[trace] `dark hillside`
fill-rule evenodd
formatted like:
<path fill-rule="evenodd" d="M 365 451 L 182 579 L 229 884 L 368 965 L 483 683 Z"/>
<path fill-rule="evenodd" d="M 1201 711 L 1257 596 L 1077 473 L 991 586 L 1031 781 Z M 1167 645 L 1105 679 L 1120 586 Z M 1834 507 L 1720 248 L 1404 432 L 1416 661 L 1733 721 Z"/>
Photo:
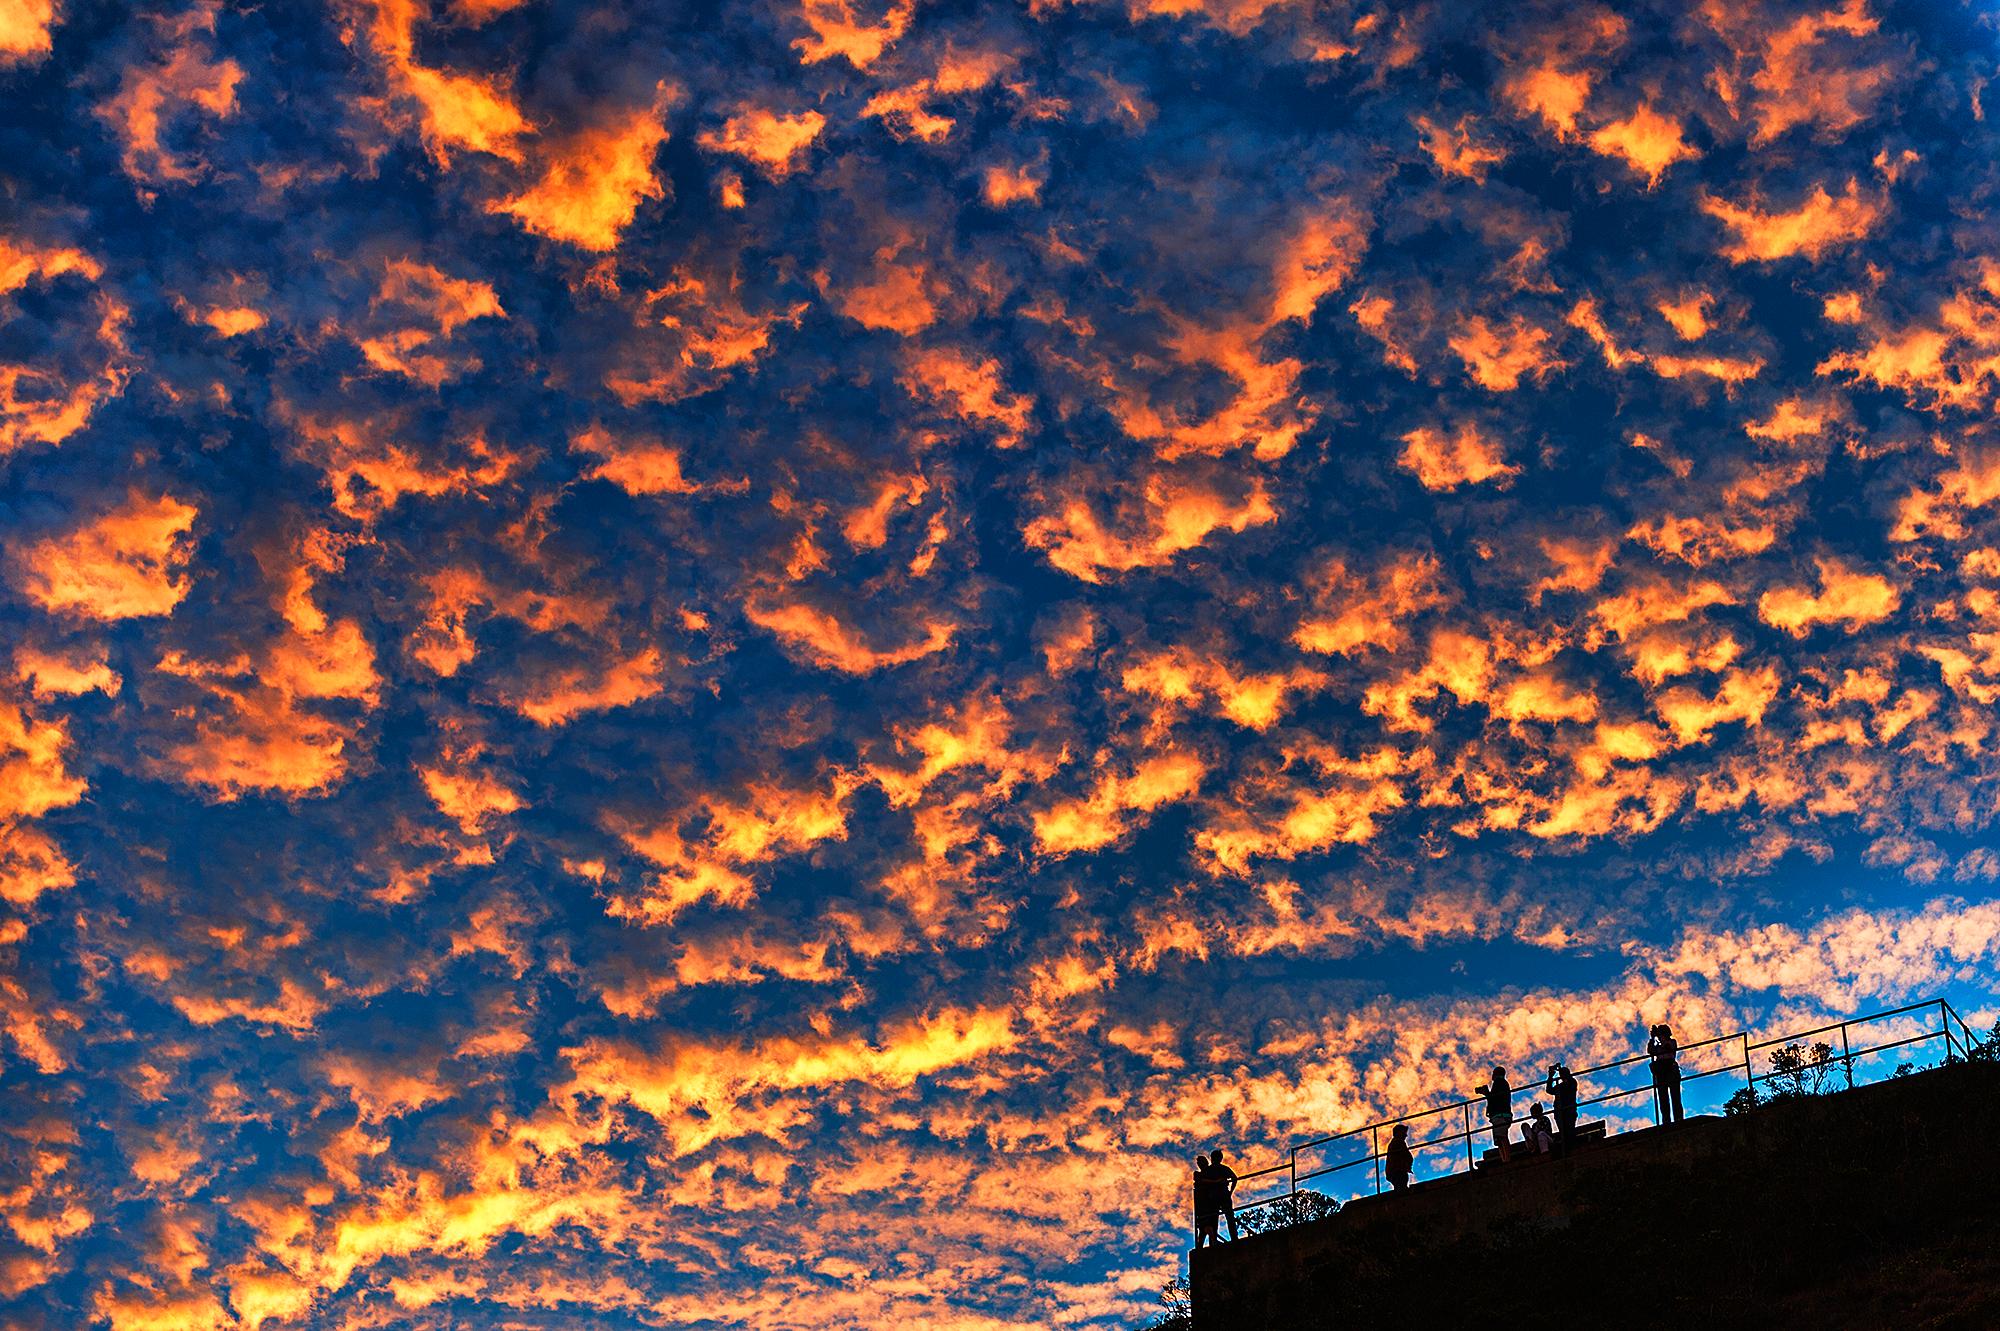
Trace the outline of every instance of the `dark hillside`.
<path fill-rule="evenodd" d="M 1196 1329 L 1469 1326 L 1791 1326 L 2000 1327 L 2000 1066 L 1970 1063 L 1828 1095 L 1778 1102 L 1739 1117 L 1703 1119 L 1616 1136 L 1565 1159 L 1518 1162 L 1499 1174 L 1442 1180 L 1398 1197 L 1364 1199 L 1334 1217 L 1195 1253 L 1191 1270 Z"/>

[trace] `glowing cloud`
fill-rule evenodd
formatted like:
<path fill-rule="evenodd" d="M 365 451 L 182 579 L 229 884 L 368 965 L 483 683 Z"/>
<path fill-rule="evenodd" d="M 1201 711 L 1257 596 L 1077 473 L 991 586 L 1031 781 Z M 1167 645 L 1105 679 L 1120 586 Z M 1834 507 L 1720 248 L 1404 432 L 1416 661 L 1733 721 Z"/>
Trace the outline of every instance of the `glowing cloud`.
<path fill-rule="evenodd" d="M 657 109 L 650 107 L 575 135 L 552 150 L 541 180 L 522 193 L 487 204 L 488 210 L 512 216 L 529 232 L 590 251 L 605 252 L 617 248 L 622 232 L 633 222 L 643 201 L 664 198 L 666 192 L 654 169 L 654 156 L 668 136 Z"/>
<path fill-rule="evenodd" d="M 54 0 L 6 0 L 0 6 L 0 62 L 25 62 L 47 55 L 52 49 L 51 31 L 56 17 Z"/>
<path fill-rule="evenodd" d="M 1880 575 L 1858 572 L 1832 559 L 1819 561 L 1819 587 L 1817 591 L 1801 587 L 1780 587 L 1764 593 L 1757 604 L 1760 619 L 1797 637 L 1803 637 L 1819 624 L 1843 625 L 1849 633 L 1887 618 L 1901 604 L 1901 595 L 1890 581 Z"/>
<path fill-rule="evenodd" d="M 785 115 L 763 108 L 753 108 L 727 119 L 719 129 L 701 132 L 697 143 L 711 151 L 739 156 L 759 165 L 774 179 L 781 179 L 800 167 L 804 156 L 826 125 L 826 117 L 817 110 Z"/>
<path fill-rule="evenodd" d="M 1794 256 L 1817 260 L 1833 248 L 1851 244 L 1869 236 L 1882 216 L 1883 205 L 1860 194 L 1858 182 L 1850 178 L 1841 196 L 1831 196 L 1823 185 L 1816 185 L 1793 210 L 1765 210 L 1753 203 L 1737 205 L 1711 195 L 1703 198 L 1702 209 L 1722 223 L 1735 236 L 1720 252 L 1734 263 L 1771 262 Z"/>
<path fill-rule="evenodd" d="M 171 614 L 187 594 L 190 584 L 184 570 L 191 555 L 190 535 L 198 510 L 167 495 L 147 498 L 135 491 L 128 494 L 123 505 L 56 536 L 15 548 L 14 557 L 22 575 L 21 590 L 47 612 L 110 620 Z"/>
<path fill-rule="evenodd" d="M 1506 463 L 1499 441 L 1482 434 L 1475 425 L 1467 421 L 1452 436 L 1428 427 L 1414 430 L 1404 436 L 1404 447 L 1398 457 L 1398 464 L 1415 475 L 1427 490 L 1445 490 L 1497 480 L 1503 482 L 1519 474 L 1520 467 Z"/>

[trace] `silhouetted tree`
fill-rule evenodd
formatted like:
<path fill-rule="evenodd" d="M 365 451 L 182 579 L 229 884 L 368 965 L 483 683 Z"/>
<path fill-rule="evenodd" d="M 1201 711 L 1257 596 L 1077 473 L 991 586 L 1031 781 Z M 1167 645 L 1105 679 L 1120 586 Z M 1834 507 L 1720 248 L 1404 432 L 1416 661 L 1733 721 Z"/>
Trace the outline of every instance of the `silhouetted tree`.
<path fill-rule="evenodd" d="M 1769 1088 L 1766 1094 L 1772 1099 L 1825 1094 L 1837 1073 L 1837 1067 L 1831 1046 L 1822 1041 L 1808 1047 L 1797 1041 L 1780 1047 L 1770 1055 L 1773 1071 L 1766 1083 Z"/>
<path fill-rule="evenodd" d="M 1139 1331 L 1192 1331 L 1191 1287 L 1185 1275 L 1178 1275 L 1163 1286 L 1159 1297 L 1164 1311 L 1152 1321 L 1145 1324 Z"/>
<path fill-rule="evenodd" d="M 1967 1050 L 1967 1057 L 1973 1062 L 2000 1062 L 2000 1020 L 1996 1022 L 1985 1038 L 1974 1041 Z M 1957 1061 L 1954 1057 L 1946 1061 Z"/>

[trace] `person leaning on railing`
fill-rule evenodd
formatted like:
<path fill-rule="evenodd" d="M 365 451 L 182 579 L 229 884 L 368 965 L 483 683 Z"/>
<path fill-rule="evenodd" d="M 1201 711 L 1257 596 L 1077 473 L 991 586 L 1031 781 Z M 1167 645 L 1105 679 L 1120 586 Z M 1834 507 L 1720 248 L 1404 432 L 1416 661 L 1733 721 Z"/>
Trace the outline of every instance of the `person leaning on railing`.
<path fill-rule="evenodd" d="M 1224 1153 L 1218 1146 L 1211 1153 L 1211 1171 L 1217 1186 L 1217 1204 L 1222 1217 L 1226 1218 L 1230 1240 L 1234 1241 L 1239 1236 L 1233 1201 L 1233 1195 L 1238 1185 L 1238 1176 L 1224 1161 Z"/>
<path fill-rule="evenodd" d="M 1223 1189 L 1207 1155 L 1196 1155 L 1193 1176 L 1193 1194 L 1196 1229 L 1195 1247 L 1199 1249 L 1210 1243 L 1218 1244 L 1222 1241 L 1217 1231 L 1220 1209 L 1219 1199 Z"/>
<path fill-rule="evenodd" d="M 1485 1098 L 1487 1115 L 1495 1144 L 1499 1150 L 1501 1163 L 1510 1161 L 1509 1129 L 1513 1120 L 1511 1105 L 1511 1090 L 1504 1067 L 1495 1066 L 1490 1083 L 1475 1088 L 1477 1094 Z"/>

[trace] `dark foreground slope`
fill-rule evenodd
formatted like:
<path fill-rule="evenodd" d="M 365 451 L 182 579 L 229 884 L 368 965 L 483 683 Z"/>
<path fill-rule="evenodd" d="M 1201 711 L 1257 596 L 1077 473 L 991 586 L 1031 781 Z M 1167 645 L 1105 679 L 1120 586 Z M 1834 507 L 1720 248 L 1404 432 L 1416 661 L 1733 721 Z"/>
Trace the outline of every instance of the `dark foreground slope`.
<path fill-rule="evenodd" d="M 1471 1326 L 1564 1327 L 2000 1327 L 2000 1065 L 1976 1064 L 1944 1068 L 1824 1097 L 1770 1104 L 1742 1117 L 1704 1119 L 1617 1136 L 1566 1159 L 1520 1162 L 1495 1175 L 1443 1180 L 1399 1197 L 1364 1199 L 1334 1217 L 1194 1254 L 1191 1271 L 1196 1329 Z"/>

